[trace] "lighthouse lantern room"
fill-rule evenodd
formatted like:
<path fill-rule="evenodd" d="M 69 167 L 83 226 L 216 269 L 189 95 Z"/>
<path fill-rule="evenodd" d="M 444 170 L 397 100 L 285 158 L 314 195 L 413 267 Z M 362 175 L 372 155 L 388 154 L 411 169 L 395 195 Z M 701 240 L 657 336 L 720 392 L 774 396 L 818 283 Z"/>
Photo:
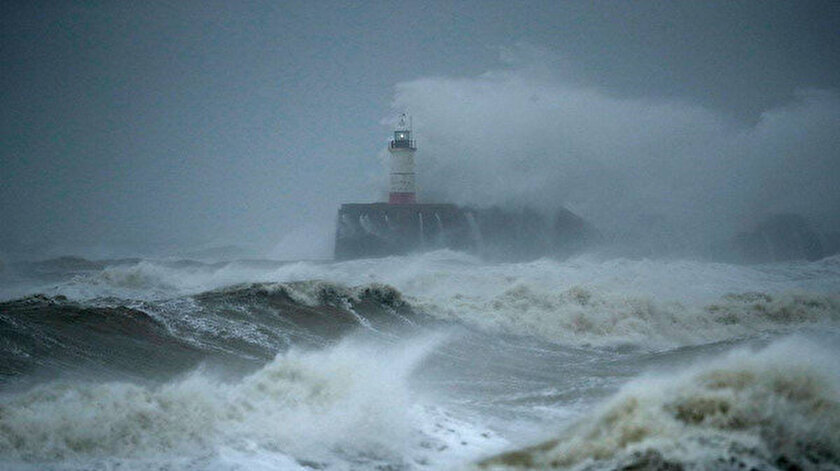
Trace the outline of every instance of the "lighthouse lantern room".
<path fill-rule="evenodd" d="M 394 139 L 390 142 L 389 149 L 391 156 L 389 204 L 416 204 L 416 197 L 414 163 L 414 154 L 416 150 L 416 145 L 411 136 L 411 127 L 406 124 L 406 115 L 402 114 L 394 134 Z"/>

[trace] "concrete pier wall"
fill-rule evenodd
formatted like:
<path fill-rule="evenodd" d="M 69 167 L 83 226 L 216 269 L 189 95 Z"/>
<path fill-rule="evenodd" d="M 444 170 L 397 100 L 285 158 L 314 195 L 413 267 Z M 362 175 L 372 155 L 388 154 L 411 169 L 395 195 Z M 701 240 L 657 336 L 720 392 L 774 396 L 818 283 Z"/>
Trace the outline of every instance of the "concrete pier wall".
<path fill-rule="evenodd" d="M 527 260 L 547 256 L 568 256 L 599 238 L 597 231 L 581 218 L 567 210 L 561 209 L 548 216 L 528 209 L 514 210 L 467 208 L 449 204 L 399 204 L 374 203 L 370 204 L 343 204 L 339 210 L 335 243 L 335 259 L 346 259 L 378 257 L 446 248 L 473 253 L 494 260 Z"/>

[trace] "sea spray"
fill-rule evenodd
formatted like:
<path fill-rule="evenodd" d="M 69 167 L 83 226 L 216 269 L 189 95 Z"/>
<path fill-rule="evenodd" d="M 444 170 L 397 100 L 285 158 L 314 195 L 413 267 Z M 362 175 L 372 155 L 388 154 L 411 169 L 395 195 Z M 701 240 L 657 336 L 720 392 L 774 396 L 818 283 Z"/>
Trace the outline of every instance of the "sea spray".
<path fill-rule="evenodd" d="M 262 368 L 236 382 L 224 382 L 201 370 L 159 386 L 120 383 L 98 383 L 63 382 L 42 384 L 22 393 L 6 394 L 0 407 L 0 455 L 4 460 L 46 464 L 62 460 L 143 459 L 151 460 L 183 454 L 199 457 L 212 456 L 221 445 L 242 452 L 258 450 L 294 457 L 298 460 L 331 461 L 338 454 L 355 456 L 357 460 L 385 459 L 399 462 L 408 444 L 411 424 L 407 415 L 414 400 L 407 387 L 407 375 L 444 337 L 434 335 L 402 343 L 399 347 L 374 345 L 350 338 L 324 351 L 293 350 L 278 356 Z"/>

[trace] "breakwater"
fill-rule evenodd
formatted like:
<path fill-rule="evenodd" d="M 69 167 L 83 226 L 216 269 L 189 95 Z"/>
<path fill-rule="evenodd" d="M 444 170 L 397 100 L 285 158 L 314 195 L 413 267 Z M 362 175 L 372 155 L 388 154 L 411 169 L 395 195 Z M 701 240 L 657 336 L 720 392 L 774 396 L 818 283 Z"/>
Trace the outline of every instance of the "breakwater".
<path fill-rule="evenodd" d="M 387 256 L 446 248 L 474 253 L 490 259 L 503 260 L 525 260 L 548 256 L 567 256 L 599 238 L 598 232 L 582 218 L 563 208 L 547 214 L 530 209 L 472 208 L 446 204 L 400 204 L 372 203 L 368 204 L 343 204 L 338 213 L 334 255 L 336 259 L 348 259 Z"/>

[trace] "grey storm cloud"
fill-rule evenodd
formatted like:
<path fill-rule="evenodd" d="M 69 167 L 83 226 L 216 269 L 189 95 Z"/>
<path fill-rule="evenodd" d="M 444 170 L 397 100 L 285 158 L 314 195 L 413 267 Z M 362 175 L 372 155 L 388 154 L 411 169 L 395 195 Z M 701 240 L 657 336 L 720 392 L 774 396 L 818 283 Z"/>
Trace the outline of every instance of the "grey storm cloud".
<path fill-rule="evenodd" d="M 329 256 L 337 206 L 343 203 L 381 199 L 386 175 L 378 160 L 397 113 L 413 114 L 418 141 L 418 178 L 422 198 L 476 204 L 568 205 L 612 233 L 650 215 L 679 228 L 703 228 L 696 234 L 723 234 L 770 211 L 797 211 L 828 225 L 837 225 L 837 95 L 840 85 L 840 3 L 828 1 L 778 2 L 507 2 L 222 2 L 6 3 L 0 23 L 0 257 L 39 258 L 69 254 L 96 257 L 184 254 L 210 246 L 247 246 L 251 255 L 287 258 Z"/>

